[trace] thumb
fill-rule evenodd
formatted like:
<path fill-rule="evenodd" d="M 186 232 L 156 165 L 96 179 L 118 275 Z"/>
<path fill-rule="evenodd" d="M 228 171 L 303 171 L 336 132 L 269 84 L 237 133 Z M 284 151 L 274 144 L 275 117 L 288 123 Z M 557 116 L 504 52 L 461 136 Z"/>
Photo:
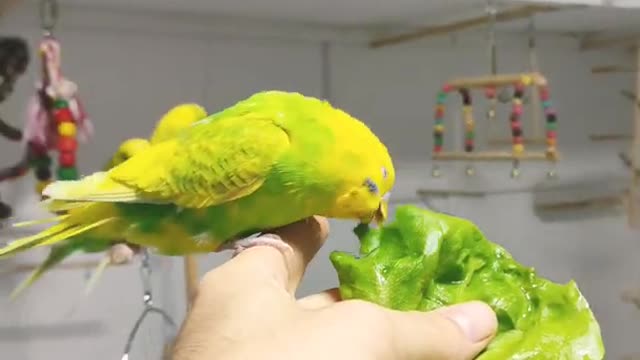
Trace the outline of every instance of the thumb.
<path fill-rule="evenodd" d="M 402 312 L 392 311 L 389 317 L 391 325 L 393 343 L 390 348 L 393 353 L 389 358 L 403 359 L 458 360 L 473 359 L 483 350 L 494 336 L 497 329 L 497 319 L 495 314 L 489 306 L 479 300 L 443 308 L 429 312 Z"/>

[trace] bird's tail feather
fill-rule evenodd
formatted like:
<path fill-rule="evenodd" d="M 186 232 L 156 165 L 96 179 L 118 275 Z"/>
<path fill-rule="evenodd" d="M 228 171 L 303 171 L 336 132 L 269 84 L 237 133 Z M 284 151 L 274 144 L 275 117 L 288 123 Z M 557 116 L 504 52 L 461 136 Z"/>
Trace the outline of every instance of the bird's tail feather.
<path fill-rule="evenodd" d="M 11 242 L 0 250 L 0 258 L 7 257 L 26 250 L 37 247 L 52 245 L 73 237 L 104 226 L 120 219 L 117 212 L 113 204 L 91 203 L 87 203 L 87 206 L 78 209 L 56 218 L 61 221 L 34 235 L 15 240 Z M 27 226 L 42 222 L 40 219 L 34 221 L 21 223 L 20 226 Z"/>
<path fill-rule="evenodd" d="M 66 244 L 61 246 L 52 247 L 48 256 L 37 268 L 32 271 L 30 275 L 15 288 L 10 295 L 10 299 L 13 300 L 30 287 L 48 271 L 60 263 L 66 258 L 74 253 L 78 248 L 73 244 Z"/>

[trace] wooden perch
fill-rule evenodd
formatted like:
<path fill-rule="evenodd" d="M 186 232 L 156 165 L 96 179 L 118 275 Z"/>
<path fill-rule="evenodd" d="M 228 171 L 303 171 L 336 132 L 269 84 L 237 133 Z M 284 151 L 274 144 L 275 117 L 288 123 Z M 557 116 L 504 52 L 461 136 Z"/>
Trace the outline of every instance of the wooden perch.
<path fill-rule="evenodd" d="M 442 152 L 438 154 L 432 154 L 432 160 L 461 161 L 505 161 L 509 160 L 532 161 L 555 161 L 559 160 L 559 155 L 556 155 L 550 158 L 545 152 L 526 152 L 519 156 L 514 155 L 512 152 L 503 152 L 475 152 L 470 153 L 462 152 Z"/>
<path fill-rule="evenodd" d="M 583 51 L 595 50 L 619 46 L 624 47 L 634 45 L 634 46 L 639 42 L 640 38 L 640 34 L 632 34 L 614 38 L 601 38 L 594 36 L 589 36 L 584 39 L 580 42 L 580 50 Z"/>
<path fill-rule="evenodd" d="M 441 25 L 423 27 L 411 32 L 403 34 L 389 36 L 374 40 L 369 43 L 370 48 L 379 48 L 392 45 L 395 45 L 413 40 L 443 35 L 483 25 L 487 23 L 491 20 L 491 16 L 489 14 Z M 525 5 L 506 10 L 498 11 L 495 15 L 495 22 L 503 22 L 526 18 L 537 13 L 551 12 L 566 8 L 564 7 L 549 5 Z"/>
<path fill-rule="evenodd" d="M 618 73 L 634 73 L 640 71 L 639 69 L 629 68 L 631 67 L 626 67 L 618 65 L 603 65 L 601 66 L 596 66 L 591 69 L 591 72 L 594 74 Z"/>
<path fill-rule="evenodd" d="M 589 135 L 590 140 L 595 142 L 608 141 L 629 140 L 633 138 L 632 135 L 626 134 L 591 134 L 593 135 Z"/>
<path fill-rule="evenodd" d="M 488 142 L 489 145 L 508 145 L 512 144 L 513 139 L 509 138 L 505 138 L 501 139 L 500 138 L 496 139 L 489 139 Z M 526 139 L 527 138 L 523 139 L 523 143 L 526 145 L 539 145 L 546 144 L 546 139 L 544 138 L 538 138 Z"/>
<path fill-rule="evenodd" d="M 539 73 L 532 72 L 534 73 L 508 74 L 474 77 L 460 78 L 452 80 L 446 83 L 454 90 L 465 88 L 469 89 L 474 88 L 484 88 L 491 86 L 499 87 L 514 84 L 522 80 L 523 78 L 528 77 L 533 81 L 533 85 L 542 86 L 547 84 L 547 81 L 545 77 Z"/>
<path fill-rule="evenodd" d="M 587 208 L 606 208 L 621 205 L 623 201 L 623 195 L 613 195 L 604 197 L 586 200 L 574 201 L 569 201 L 547 204 L 542 204 L 534 205 L 537 209 L 545 211 L 558 211 L 573 210 Z"/>

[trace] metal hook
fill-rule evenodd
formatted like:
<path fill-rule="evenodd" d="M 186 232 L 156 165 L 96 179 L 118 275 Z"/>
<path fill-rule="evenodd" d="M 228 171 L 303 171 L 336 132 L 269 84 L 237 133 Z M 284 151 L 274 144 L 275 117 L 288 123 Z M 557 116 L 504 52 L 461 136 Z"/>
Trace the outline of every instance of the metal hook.
<path fill-rule="evenodd" d="M 40 16 L 41 26 L 47 35 L 51 34 L 57 22 L 59 14 L 57 0 L 41 0 L 39 9 L 40 11 Z"/>
<path fill-rule="evenodd" d="M 160 308 L 153 306 L 153 296 L 151 284 L 151 278 L 152 272 L 151 270 L 149 254 L 147 249 L 144 248 L 141 250 L 142 254 L 142 258 L 140 270 L 143 288 L 143 297 L 144 309 L 137 319 L 127 339 L 121 360 L 128 360 L 132 346 L 138 331 L 142 323 L 149 313 L 154 313 L 160 315 L 165 323 L 170 325 L 174 334 L 177 332 L 176 324 L 169 314 Z"/>

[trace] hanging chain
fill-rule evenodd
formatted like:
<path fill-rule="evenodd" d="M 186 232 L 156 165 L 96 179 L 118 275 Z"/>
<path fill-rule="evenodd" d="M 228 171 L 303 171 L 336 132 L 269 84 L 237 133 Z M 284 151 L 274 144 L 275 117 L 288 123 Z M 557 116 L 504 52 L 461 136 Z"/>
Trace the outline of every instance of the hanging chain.
<path fill-rule="evenodd" d="M 47 35 L 51 34 L 57 22 L 59 14 L 58 9 L 58 5 L 57 0 L 40 0 L 40 15 L 41 27 Z"/>
<path fill-rule="evenodd" d="M 176 325 L 175 323 L 168 313 L 161 309 L 153 306 L 153 296 L 151 282 L 152 269 L 150 263 L 150 257 L 147 249 L 142 247 L 141 252 L 142 256 L 140 269 L 143 291 L 143 297 L 144 309 L 137 319 L 127 339 L 121 360 L 128 360 L 135 338 L 141 325 L 148 314 L 155 313 L 161 316 L 164 322 L 170 326 L 175 334 L 176 330 Z"/>
<path fill-rule="evenodd" d="M 151 285 L 151 278 L 152 272 L 150 264 L 149 256 L 147 248 L 142 248 L 142 260 L 140 270 L 142 280 L 143 292 L 143 301 L 145 305 L 149 306 L 153 306 L 153 301 Z"/>
<path fill-rule="evenodd" d="M 486 12 L 489 18 L 488 25 L 488 38 L 489 46 L 490 66 L 492 75 L 497 75 L 497 56 L 496 41 L 495 32 L 497 12 L 497 8 L 492 0 L 488 0 L 486 7 Z"/>

